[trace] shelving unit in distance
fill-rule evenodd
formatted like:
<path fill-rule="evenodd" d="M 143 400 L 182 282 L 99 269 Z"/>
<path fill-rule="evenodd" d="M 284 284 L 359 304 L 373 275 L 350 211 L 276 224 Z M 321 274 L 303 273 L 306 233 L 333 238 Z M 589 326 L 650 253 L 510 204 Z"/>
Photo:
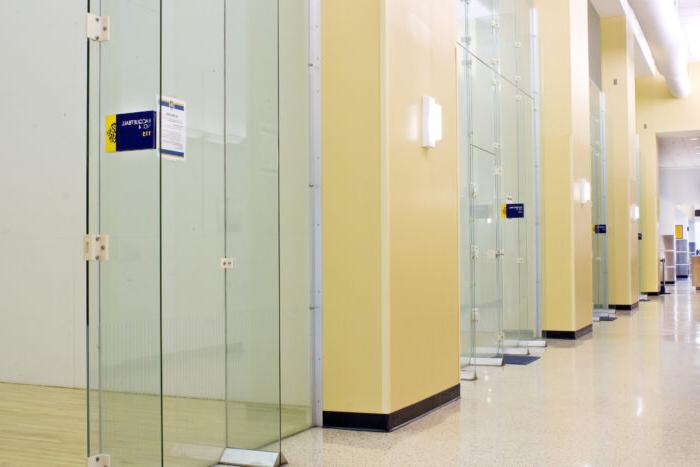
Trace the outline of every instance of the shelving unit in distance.
<path fill-rule="evenodd" d="M 676 279 L 687 279 L 690 275 L 690 262 L 689 241 L 686 239 L 676 239 Z"/>
<path fill-rule="evenodd" d="M 663 256 L 665 259 L 665 267 L 664 276 L 665 284 L 675 284 L 676 278 L 676 262 L 675 239 L 675 235 L 662 235 L 663 249 Z"/>

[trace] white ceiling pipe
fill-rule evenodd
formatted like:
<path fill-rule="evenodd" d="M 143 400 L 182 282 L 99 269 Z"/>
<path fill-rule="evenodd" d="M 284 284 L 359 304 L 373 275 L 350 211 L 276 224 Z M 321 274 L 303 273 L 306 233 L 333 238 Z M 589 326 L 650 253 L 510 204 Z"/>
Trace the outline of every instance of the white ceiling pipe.
<path fill-rule="evenodd" d="M 680 22 L 677 8 L 673 0 L 627 0 L 634 11 L 650 47 L 659 72 L 665 77 L 669 90 L 674 97 L 681 98 L 687 97 L 691 91 L 691 86 L 688 69 L 689 57 L 688 46 Z"/>

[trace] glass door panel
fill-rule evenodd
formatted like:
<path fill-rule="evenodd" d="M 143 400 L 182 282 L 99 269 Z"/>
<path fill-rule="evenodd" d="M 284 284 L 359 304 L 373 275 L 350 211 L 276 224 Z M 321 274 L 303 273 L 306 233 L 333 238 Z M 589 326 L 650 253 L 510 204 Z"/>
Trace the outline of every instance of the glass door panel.
<path fill-rule="evenodd" d="M 90 372 L 89 379 L 91 421 L 89 447 L 91 453 L 107 452 L 112 455 L 112 466 L 161 466 L 161 460 L 160 256 L 160 162 L 153 145 L 135 145 L 143 149 L 128 150 L 115 135 L 121 129 L 138 131 L 143 140 L 155 140 L 155 104 L 160 91 L 160 4 L 158 0 L 142 0 L 138 2 L 125 2 L 118 0 L 91 1 L 92 13 L 111 17 L 111 41 L 91 44 L 90 101 L 96 114 L 90 125 L 99 131 L 91 132 L 90 161 L 93 188 L 91 195 L 91 233 L 109 235 L 109 261 L 90 264 L 90 302 L 89 331 Z"/>
<path fill-rule="evenodd" d="M 504 334 L 506 347 L 518 347 L 521 340 L 522 318 L 528 309 L 522 302 L 521 280 L 522 266 L 526 261 L 526 250 L 522 244 L 522 236 L 524 219 L 516 218 L 505 218 L 502 223 L 503 247 L 503 292 Z M 523 171 L 521 165 L 521 155 L 518 134 L 520 100 L 523 98 L 522 93 L 506 80 L 502 80 L 500 87 L 500 120 L 499 131 L 501 138 L 502 188 L 500 202 L 501 208 L 507 211 L 508 207 L 526 203 L 522 197 Z M 503 211 L 501 217 L 507 217 Z"/>
<path fill-rule="evenodd" d="M 471 178 L 475 181 L 471 204 L 472 242 L 471 254 L 472 258 L 472 302 L 476 318 L 474 339 L 475 357 L 495 357 L 501 354 L 502 304 L 502 283 L 500 246 L 501 242 L 500 223 L 500 214 L 498 205 L 499 193 L 496 155 L 472 146 L 471 153 Z"/>
<path fill-rule="evenodd" d="M 277 0 L 242 0 L 226 4 L 226 255 L 234 260 L 236 266 L 226 273 L 226 341 L 227 446 L 235 448 L 278 451 L 281 431 L 279 345 L 280 309 L 279 292 L 279 260 L 278 59 Z"/>
<path fill-rule="evenodd" d="M 537 316 L 537 222 L 538 211 L 537 206 L 537 184 L 534 136 L 534 99 L 521 92 L 521 98 L 517 99 L 518 138 L 519 192 L 520 199 L 525 207 L 525 218 L 518 221 L 518 236 L 522 261 L 518 263 L 520 270 L 520 331 L 521 340 L 532 340 L 537 339 L 541 336 Z"/>
<path fill-rule="evenodd" d="M 491 152 L 495 151 L 496 135 L 497 89 L 499 81 L 497 73 L 487 66 L 479 59 L 468 53 L 466 58 L 469 88 L 469 103 L 470 111 L 467 117 L 470 144 L 479 147 L 482 151 Z"/>
<path fill-rule="evenodd" d="M 598 313 L 608 309 L 607 274 L 607 208 L 605 146 L 605 131 L 604 96 L 595 83 L 591 82 L 591 122 L 592 202 L 593 244 L 593 294 L 594 310 L 600 310 Z"/>
<path fill-rule="evenodd" d="M 497 41 L 496 14 L 497 0 L 473 0 L 466 3 L 467 27 L 466 43 L 464 43 L 468 50 L 492 66 L 494 60 L 498 58 Z M 463 43 L 465 38 L 459 38 Z"/>
<path fill-rule="evenodd" d="M 516 24 L 517 4 L 523 3 L 523 0 L 496 0 L 498 5 L 497 10 L 498 37 L 497 35 L 498 59 L 496 68 L 504 78 L 514 83 L 517 73 L 517 47 Z"/>
<path fill-rule="evenodd" d="M 533 69 L 532 71 L 533 55 L 532 7 L 530 1 L 515 0 L 515 41 L 516 53 L 515 57 L 516 61 L 515 84 L 526 94 L 533 97 L 533 91 L 532 87 L 533 79 Z"/>
<path fill-rule="evenodd" d="M 224 222 L 225 215 L 224 132 L 225 103 L 224 54 L 224 0 L 168 0 L 163 2 L 162 61 L 162 96 L 169 105 L 184 105 L 187 127 L 185 156 L 163 154 L 162 171 L 163 226 L 162 231 L 163 257 L 162 267 L 163 293 L 163 421 L 164 465 L 202 467 L 218 463 L 226 443 L 225 374 L 225 271 L 221 266 L 221 259 L 226 256 Z"/>
<path fill-rule="evenodd" d="M 110 259 L 89 263 L 89 452 L 111 454 L 112 466 L 209 466 L 224 458 L 235 464 L 237 452 L 226 448 L 279 452 L 281 431 L 280 386 L 280 338 L 278 26 L 277 0 L 234 1 L 148 0 L 132 1 L 104 0 L 92 3 L 93 13 L 111 17 L 111 41 L 90 44 L 90 232 L 110 235 Z M 185 145 L 180 152 L 157 151 L 162 136 L 155 129 L 167 108 L 185 111 Z M 139 130 L 125 139 L 119 128 L 133 125 Z"/>
<path fill-rule="evenodd" d="M 459 60 L 458 75 L 458 86 L 460 110 L 459 127 L 459 137 L 460 223 L 460 317 L 461 349 L 460 354 L 462 367 L 467 366 L 470 358 L 474 355 L 474 340 L 472 317 L 472 291 L 473 285 L 471 261 L 472 261 L 471 244 L 472 233 L 471 202 L 472 191 L 470 186 L 471 160 L 473 150 L 470 144 L 472 110 L 469 104 L 472 91 L 470 84 L 470 64 L 471 55 L 463 47 L 458 47 Z M 458 4 L 463 7 L 467 4 L 459 0 Z"/>

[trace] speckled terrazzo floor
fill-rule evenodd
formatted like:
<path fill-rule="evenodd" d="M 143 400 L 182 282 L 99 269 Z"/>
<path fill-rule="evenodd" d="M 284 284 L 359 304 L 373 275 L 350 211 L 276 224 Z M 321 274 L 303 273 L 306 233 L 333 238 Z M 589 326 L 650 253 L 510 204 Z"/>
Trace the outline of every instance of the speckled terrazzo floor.
<path fill-rule="evenodd" d="M 291 466 L 685 466 L 700 466 L 700 295 L 694 293 L 687 283 L 679 283 L 677 293 L 642 303 L 638 311 L 620 316 L 615 322 L 594 323 L 594 335 L 576 343 L 551 341 L 543 359 L 529 365 L 479 369 L 479 381 L 462 383 L 462 399 L 390 434 L 313 429 L 284 441 L 283 448 Z"/>
<path fill-rule="evenodd" d="M 390 434 L 313 429 L 283 441 L 283 448 L 291 467 L 310 466 L 700 466 L 700 297 L 685 283 L 680 283 L 675 294 L 641 304 L 639 311 L 622 315 L 614 322 L 594 323 L 594 335 L 578 342 L 551 341 L 543 359 L 529 365 L 479 369 L 479 380 L 462 384 L 462 399 Z M 84 392 L 0 384 L 0 466 L 84 466 Z M 181 464 L 169 456 L 165 466 Z M 186 429 L 199 429 L 190 422 Z M 191 465 L 208 465 L 203 460 Z M 197 408 L 200 418 L 206 414 Z"/>

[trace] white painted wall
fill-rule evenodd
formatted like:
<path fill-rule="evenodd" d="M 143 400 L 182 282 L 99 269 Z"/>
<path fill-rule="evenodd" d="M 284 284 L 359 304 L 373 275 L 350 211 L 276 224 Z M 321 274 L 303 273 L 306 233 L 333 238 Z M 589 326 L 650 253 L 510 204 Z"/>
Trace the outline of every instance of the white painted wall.
<path fill-rule="evenodd" d="M 700 205 L 700 168 L 659 168 L 659 182 L 660 186 L 659 193 L 659 235 L 672 235 L 675 231 L 675 224 L 689 225 L 689 213 L 693 206 Z M 679 208 L 679 206 L 686 206 L 686 208 Z"/>
<path fill-rule="evenodd" d="M 0 48 L 2 104 L 0 108 L 0 134 L 4 143 L 0 152 L 0 381 L 63 386 L 84 386 L 85 375 L 85 264 L 82 260 L 81 242 L 85 227 L 85 150 L 86 54 L 84 34 L 85 0 L 0 0 L 0 41 L 14 46 Z M 172 28 L 188 17 L 177 35 L 165 34 L 167 49 L 164 59 L 164 93 L 188 101 L 189 136 L 187 161 L 164 163 L 164 312 L 165 388 L 168 393 L 204 397 L 223 397 L 223 366 L 224 285 L 218 265 L 223 243 L 223 39 L 222 32 L 205 26 L 222 23 L 222 2 L 172 1 L 163 18 Z M 281 1 L 280 97 L 281 263 L 281 337 L 283 402 L 307 407 L 311 401 L 311 326 L 309 306 L 310 234 L 308 195 L 308 104 L 306 40 L 307 12 L 305 0 Z M 152 351 L 157 348 L 157 290 L 154 271 L 126 272 L 131 251 L 116 252 L 104 275 L 115 274 L 116 286 L 102 292 L 115 318 L 105 325 L 103 336 L 121 349 L 106 356 L 113 387 L 150 392 L 158 387 L 142 380 L 157 361 Z M 103 182 L 131 188 L 102 199 L 110 207 L 128 206 L 123 197 L 133 197 L 130 209 L 116 209 L 101 220 L 107 224 L 135 217 L 146 219 L 148 235 L 158 233 L 152 215 L 156 205 L 144 206 L 146 198 L 152 199 L 156 185 L 138 184 L 130 167 L 118 167 L 114 157 L 104 161 L 111 174 Z M 154 104 L 157 86 L 140 85 L 137 92 L 115 92 L 126 84 L 115 68 L 103 84 L 116 91 L 102 101 L 102 114 L 136 110 L 132 107 Z M 260 326 L 242 336 L 241 347 L 269 346 L 275 326 L 265 330 Z M 277 387 L 264 388 L 242 380 L 234 386 L 242 398 L 253 398 Z M 228 132 L 245 132 L 245 114 L 236 114 L 239 105 L 228 116 Z M 249 182 L 243 172 L 230 180 L 234 198 Z M 246 288 L 251 300 L 266 301 L 270 296 L 265 290 Z M 141 160 L 140 177 L 152 177 L 154 161 Z M 126 40 L 124 20 L 114 24 L 113 38 Z M 229 102 L 242 102 L 246 96 L 235 95 L 243 86 L 230 86 Z M 143 284 L 133 295 L 122 293 L 129 281 Z M 128 53 L 130 47 L 110 43 L 111 54 Z M 111 15 L 120 20 L 118 9 L 126 4 L 111 3 Z M 139 346 L 118 344 L 149 335 Z M 134 67 L 139 74 L 149 73 L 149 67 Z M 38 34 L 25 34 L 30 24 Z M 138 254 L 155 254 L 152 247 Z M 125 369 L 139 360 L 136 370 Z M 146 186 L 136 194 L 135 185 Z M 127 101 L 138 97 L 144 102 Z"/>
<path fill-rule="evenodd" d="M 84 22 L 85 0 L 1 0 L 0 5 L 0 108 L 0 287 L 0 381 L 67 386 L 84 385 L 85 317 L 85 267 L 81 252 L 85 221 L 85 103 L 86 99 Z"/>

